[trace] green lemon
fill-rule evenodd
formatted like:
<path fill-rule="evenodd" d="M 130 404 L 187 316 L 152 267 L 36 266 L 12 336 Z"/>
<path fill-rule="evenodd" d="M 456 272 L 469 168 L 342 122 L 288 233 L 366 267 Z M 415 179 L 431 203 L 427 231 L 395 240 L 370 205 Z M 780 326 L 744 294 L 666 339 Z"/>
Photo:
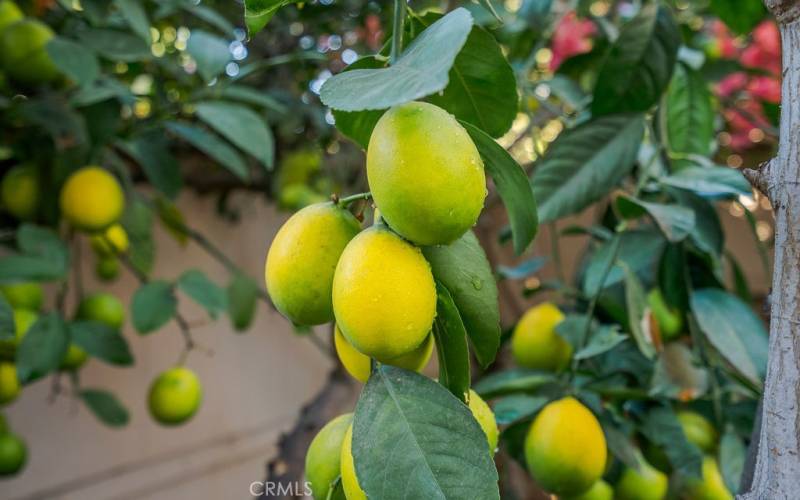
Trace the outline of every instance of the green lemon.
<path fill-rule="evenodd" d="M 4 340 L 0 341 L 0 355 L 7 358 L 12 358 L 18 346 L 28 331 L 38 318 L 36 313 L 27 309 L 18 308 L 13 310 L 13 317 L 15 328 L 15 338 L 11 340 Z"/>
<path fill-rule="evenodd" d="M 590 489 L 583 493 L 576 496 L 564 496 L 560 497 L 560 500 L 614 500 L 614 490 L 609 484 L 602 480 L 599 480 L 594 483 Z"/>
<path fill-rule="evenodd" d="M 702 470 L 702 480 L 694 479 L 688 480 L 684 490 L 684 497 L 693 500 L 733 500 L 733 496 L 726 486 L 721 474 L 716 460 L 710 456 L 706 456 L 703 461 Z"/>
<path fill-rule="evenodd" d="M 0 0 L 0 35 L 9 26 L 23 19 L 24 15 L 17 5 L 12 0 Z M 3 58 L 0 54 L 0 60 Z"/>
<path fill-rule="evenodd" d="M 303 183 L 295 183 L 283 187 L 280 191 L 278 201 L 280 207 L 289 210 L 296 210 L 317 203 L 325 202 L 327 197 L 315 191 L 310 187 Z"/>
<path fill-rule="evenodd" d="M 694 444 L 706 453 L 713 453 L 716 448 L 717 440 L 717 433 L 715 428 L 706 418 L 699 414 L 691 411 L 678 411 L 677 417 L 681 424 L 684 433 L 688 441 Z"/>
<path fill-rule="evenodd" d="M 25 464 L 27 456 L 27 450 L 24 441 L 15 434 L 6 432 L 7 433 L 0 433 L 0 476 L 8 476 L 17 474 L 22 469 Z"/>
<path fill-rule="evenodd" d="M 119 269 L 120 267 L 117 258 L 113 257 L 100 257 L 96 262 L 95 273 L 103 281 L 111 281 L 117 278 L 119 274 Z"/>
<path fill-rule="evenodd" d="M 14 401 L 19 395 L 21 391 L 15 364 L 7 362 L 0 362 L 0 406 L 6 405 Z"/>
<path fill-rule="evenodd" d="M 39 311 L 43 302 L 43 291 L 40 284 L 33 282 L 19 282 L 0 286 L 0 291 L 14 310 L 19 308 L 33 311 Z"/>
<path fill-rule="evenodd" d="M 322 324 L 333 320 L 332 300 L 331 296 L 334 271 L 345 246 L 360 231 L 360 224 L 350 212 L 329 202 L 309 206 L 294 214 L 278 231 L 269 249 L 265 266 L 265 279 L 268 292 L 278 310 L 296 324 L 305 325 Z"/>
<path fill-rule="evenodd" d="M 352 454 L 352 424 L 348 427 L 344 437 L 342 446 L 340 459 L 341 465 L 341 481 L 347 500 L 367 500 L 366 494 L 360 487 L 356 473 L 353 455 Z"/>
<path fill-rule="evenodd" d="M 96 321 L 117 330 L 121 328 L 124 323 L 125 317 L 125 307 L 117 297 L 112 294 L 105 292 L 98 292 L 86 296 L 80 303 L 76 313 L 76 318 L 81 320 Z"/>
<path fill-rule="evenodd" d="M 499 432 L 496 421 L 495 415 L 489 406 L 474 390 L 470 389 L 469 396 L 468 405 L 473 415 L 486 435 L 490 453 L 493 456 L 497 447 L 499 436 Z"/>
<path fill-rule="evenodd" d="M 88 166 L 75 171 L 66 181 L 61 189 L 59 201 L 62 215 L 76 228 L 92 232 L 104 230 L 117 221 L 123 213 L 125 205 L 125 198 L 122 188 L 117 180 L 109 171 L 97 166 Z"/>
<path fill-rule="evenodd" d="M 372 133 L 367 152 L 367 176 L 373 198 L 383 217 L 392 228 L 405 238 L 419 245 L 447 244 L 457 239 L 475 224 L 483 207 L 486 190 L 486 181 L 482 160 L 469 135 L 453 116 L 435 105 L 421 102 L 411 102 L 391 108 L 381 116 Z"/>
<path fill-rule="evenodd" d="M 345 435 L 353 419 L 353 413 L 348 413 L 339 416 L 327 423 L 317 434 L 312 441 L 307 451 L 305 461 L 305 476 L 310 485 L 315 500 L 327 500 L 330 485 L 340 474 L 340 467 L 341 451 Z"/>
<path fill-rule="evenodd" d="M 5 210 L 18 219 L 23 220 L 31 220 L 36 216 L 40 203 L 40 192 L 38 175 L 35 167 L 28 165 L 19 165 L 9 170 L 4 176 L 0 185 L 0 199 Z"/>
<path fill-rule="evenodd" d="M 150 413 L 155 420 L 165 425 L 176 425 L 184 423 L 192 417 L 199 408 L 202 401 L 202 386 L 195 373 L 184 367 L 175 367 L 164 372 L 155 379 L 150 388 L 148 401 Z"/>
<path fill-rule="evenodd" d="M 666 302 L 660 290 L 657 288 L 650 291 L 647 297 L 648 304 L 659 328 L 662 341 L 668 341 L 679 337 L 682 332 L 683 326 L 683 320 L 679 310 L 670 307 Z"/>
<path fill-rule="evenodd" d="M 642 458 L 640 456 L 639 461 L 640 468 L 638 471 L 632 468 L 628 467 L 624 469 L 615 489 L 615 500 L 662 500 L 666 497 L 668 489 L 668 478 L 665 474 L 653 467 Z"/>
<path fill-rule="evenodd" d="M 60 367 L 64 370 L 71 371 L 77 370 L 83 366 L 88 359 L 88 354 L 81 348 L 74 344 L 70 344 L 61 363 Z"/>
<path fill-rule="evenodd" d="M 568 365 L 572 355 L 572 346 L 554 330 L 555 328 L 565 317 L 556 306 L 548 301 L 528 310 L 522 317 L 514 329 L 511 341 L 512 354 L 517 364 L 523 367 L 549 371 L 560 371 Z"/>
<path fill-rule="evenodd" d="M 7 26 L 0 34 L 0 51 L 4 68 L 8 75 L 13 79 L 24 84 L 38 84 L 52 82 L 59 78 L 60 74 L 46 49 L 46 45 L 54 36 L 53 31 L 44 23 L 35 19 L 24 19 Z"/>
<path fill-rule="evenodd" d="M 338 358 L 348 373 L 359 381 L 364 382 L 368 380 L 371 370 L 371 362 L 369 357 L 363 354 L 353 347 L 342 334 L 337 325 L 334 334 L 334 343 Z M 426 366 L 432 355 L 434 344 L 433 336 L 429 335 L 427 339 L 417 348 L 406 354 L 387 361 L 387 364 L 418 372 Z"/>

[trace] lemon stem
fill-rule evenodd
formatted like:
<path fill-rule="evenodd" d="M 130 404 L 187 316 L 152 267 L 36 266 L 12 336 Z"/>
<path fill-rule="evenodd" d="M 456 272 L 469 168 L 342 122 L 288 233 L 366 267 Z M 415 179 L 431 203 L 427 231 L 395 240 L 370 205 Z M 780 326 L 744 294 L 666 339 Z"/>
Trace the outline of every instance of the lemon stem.
<path fill-rule="evenodd" d="M 402 51 L 403 35 L 406 12 L 406 0 L 394 0 L 393 29 L 390 58 L 390 64 L 394 65 L 400 56 Z"/>
<path fill-rule="evenodd" d="M 361 200 L 366 200 L 371 198 L 371 192 L 363 192 L 338 199 L 337 204 L 342 207 L 347 207 L 352 203 Z"/>

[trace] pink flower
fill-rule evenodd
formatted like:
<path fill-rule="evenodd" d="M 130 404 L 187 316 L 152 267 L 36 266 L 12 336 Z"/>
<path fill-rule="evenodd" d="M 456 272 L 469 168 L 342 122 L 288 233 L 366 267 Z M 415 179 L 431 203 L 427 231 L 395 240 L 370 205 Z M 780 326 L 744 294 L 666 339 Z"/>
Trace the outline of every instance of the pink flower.
<path fill-rule="evenodd" d="M 709 23 L 709 30 L 718 50 L 719 57 L 726 59 L 731 59 L 735 58 L 738 52 L 738 48 L 736 44 L 735 39 L 731 34 L 726 25 L 721 20 L 715 19 Z"/>
<path fill-rule="evenodd" d="M 781 94 L 781 85 L 779 79 L 769 76 L 753 76 L 747 86 L 747 91 L 754 97 L 760 100 L 776 104 L 780 102 Z"/>
<path fill-rule="evenodd" d="M 552 52 L 552 58 L 549 65 L 550 69 L 554 71 L 560 66 L 563 61 L 572 56 L 588 52 L 592 49 L 592 42 L 591 38 L 596 32 L 596 26 L 592 21 L 583 19 L 578 19 L 574 11 L 566 14 L 561 20 L 554 31 L 551 48 Z"/>
<path fill-rule="evenodd" d="M 742 64 L 747 67 L 765 70 L 775 74 L 780 74 L 781 68 L 781 55 L 780 36 L 777 28 L 774 22 L 770 21 L 764 21 L 754 29 L 752 36 L 753 42 L 742 52 L 741 59 Z"/>
<path fill-rule="evenodd" d="M 746 86 L 748 82 L 748 76 L 743 72 L 735 72 L 737 73 L 732 73 L 723 78 L 717 85 L 717 94 L 723 97 L 730 97 L 742 91 Z"/>

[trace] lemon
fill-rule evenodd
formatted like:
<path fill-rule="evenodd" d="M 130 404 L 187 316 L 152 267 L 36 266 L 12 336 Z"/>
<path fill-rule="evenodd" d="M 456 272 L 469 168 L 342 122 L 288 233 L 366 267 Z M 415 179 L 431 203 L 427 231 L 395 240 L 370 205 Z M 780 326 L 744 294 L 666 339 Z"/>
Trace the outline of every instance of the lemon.
<path fill-rule="evenodd" d="M 522 317 L 514 329 L 511 341 L 512 354 L 517 364 L 523 367 L 551 371 L 560 371 L 568 365 L 572 355 L 572 346 L 554 330 L 555 328 L 565 317 L 556 306 L 548 301 L 528 310 Z"/>
<path fill-rule="evenodd" d="M 614 493 L 613 489 L 609 484 L 602 480 L 599 480 L 594 483 L 590 489 L 583 493 L 576 496 L 564 496 L 560 497 L 560 500 L 614 500 Z"/>
<path fill-rule="evenodd" d="M 683 320 L 680 311 L 669 306 L 666 302 L 660 290 L 656 288 L 650 291 L 647 297 L 648 304 L 659 328 L 659 332 L 663 341 L 667 341 L 677 338 L 682 333 L 683 325 Z"/>
<path fill-rule="evenodd" d="M 115 223 L 101 233 L 92 235 L 90 239 L 90 243 L 92 247 L 98 255 L 107 257 L 127 252 L 129 245 L 129 239 L 127 233 L 121 224 Z"/>
<path fill-rule="evenodd" d="M 60 198 L 60 206 L 63 216 L 74 226 L 80 229 L 94 232 L 103 230 L 117 221 L 123 213 L 125 203 L 124 194 L 118 181 L 112 174 L 100 167 L 94 166 L 87 166 L 76 171 L 67 180 L 61 189 Z"/>
<path fill-rule="evenodd" d="M 0 35 L 5 28 L 24 18 L 24 15 L 17 5 L 12 0 L 0 0 Z"/>
<path fill-rule="evenodd" d="M 352 423 L 346 431 L 341 449 L 340 464 L 341 462 L 341 481 L 347 500 L 367 500 L 366 494 L 360 487 L 356 473 L 353 455 L 352 454 Z"/>
<path fill-rule="evenodd" d="M 97 277 L 104 281 L 112 281 L 119 275 L 119 263 L 117 259 L 113 257 L 102 257 L 97 260 L 95 270 Z"/>
<path fill-rule="evenodd" d="M 81 348 L 74 344 L 70 344 L 63 358 L 60 366 L 63 370 L 74 371 L 82 367 L 88 359 L 88 354 Z"/>
<path fill-rule="evenodd" d="M 51 82 L 59 78 L 59 72 L 46 50 L 46 45 L 54 36 L 53 31 L 43 22 L 33 19 L 22 19 L 6 27 L 0 35 L 0 53 L 5 71 L 11 78 L 21 83 L 31 85 Z"/>
<path fill-rule="evenodd" d="M 713 425 L 704 417 L 697 413 L 689 411 L 681 411 L 677 413 L 677 417 L 681 424 L 684 433 L 688 441 L 694 444 L 706 453 L 713 453 L 716 447 L 717 439 L 717 434 Z"/>
<path fill-rule="evenodd" d="M 581 494 L 590 488 L 602 475 L 605 470 L 607 454 L 606 441 L 601 426 L 592 412 L 574 398 L 566 397 L 545 406 L 535 418 L 527 434 L 524 446 L 526 459 L 529 470 L 538 484 L 548 491 L 560 495 L 574 495 Z"/>
<path fill-rule="evenodd" d="M 305 461 L 305 476 L 310 485 L 314 498 L 318 500 L 327 500 L 330 485 L 340 474 L 340 467 L 341 451 L 345 435 L 353 419 L 353 413 L 348 413 L 339 416 L 327 423 L 317 434 L 312 441 L 307 451 Z"/>
<path fill-rule="evenodd" d="M 165 425 L 176 425 L 186 422 L 196 413 L 202 401 L 202 386 L 195 373 L 184 367 L 175 367 L 162 373 L 155 379 L 150 388 L 148 401 L 150 413 L 155 420 Z"/>
<path fill-rule="evenodd" d="M 125 307 L 117 297 L 112 294 L 105 292 L 98 292 L 86 296 L 80 303 L 76 313 L 76 319 L 100 322 L 116 330 L 120 329 L 124 323 L 125 317 Z"/>
<path fill-rule="evenodd" d="M 15 364 L 6 362 L 0 362 L 0 406 L 9 404 L 17 398 L 21 391 Z"/>
<path fill-rule="evenodd" d="M 265 268 L 265 279 L 268 292 L 277 309 L 294 323 L 302 325 L 314 325 L 328 322 L 333 319 L 331 292 L 336 265 L 346 245 L 360 230 L 360 224 L 351 213 L 329 202 L 309 206 L 294 214 L 278 231 L 268 251 Z"/>
<path fill-rule="evenodd" d="M 0 286 L 0 291 L 11 307 L 15 309 L 19 308 L 34 311 L 38 311 L 41 307 L 43 300 L 43 291 L 40 284 L 32 282 L 19 282 Z"/>
<path fill-rule="evenodd" d="M 394 230 L 404 237 L 419 245 L 447 244 L 457 239 L 475 224 L 483 207 L 486 190 L 486 181 L 482 160 L 469 135 L 453 116 L 435 105 L 419 102 L 411 102 L 391 108 L 383 114 L 372 132 L 367 152 L 367 174 L 372 196 L 383 217 Z"/>
<path fill-rule="evenodd" d="M 20 165 L 9 170 L 4 176 L 0 185 L 0 197 L 3 207 L 13 216 L 21 220 L 30 220 L 34 218 L 38 210 L 40 202 L 40 196 L 39 179 L 35 167 L 27 165 Z"/>
<path fill-rule="evenodd" d="M 474 390 L 470 389 L 469 396 L 468 405 L 473 415 L 478 422 L 483 431 L 486 436 L 489 447 L 490 453 L 493 456 L 497 447 L 499 435 L 499 431 L 497 425 L 494 413 L 489 406 Z"/>
<path fill-rule="evenodd" d="M 5 433 L 0 433 L 0 476 L 8 476 L 16 474 L 22 469 L 25 464 L 27 456 L 27 450 L 24 441 L 19 437 L 12 433 L 7 432 Z"/>
<path fill-rule="evenodd" d="M 653 467 L 640 457 L 639 462 L 640 471 L 627 467 L 624 469 L 615 489 L 615 500 L 662 500 L 666 497 L 668 489 L 668 478 L 665 474 Z"/>
<path fill-rule="evenodd" d="M 18 308 L 13 310 L 13 317 L 15 328 L 15 337 L 11 340 L 4 340 L 0 341 L 0 354 L 6 357 L 13 357 L 17 347 L 20 343 L 28 331 L 38 318 L 36 313 L 27 309 Z"/>
<path fill-rule="evenodd" d="M 364 382 L 368 380 L 371 370 L 371 362 L 369 357 L 356 350 L 347 340 L 336 325 L 334 336 L 335 348 L 340 361 L 348 373 L 359 381 Z M 433 336 L 429 335 L 427 339 L 418 347 L 409 353 L 387 361 L 387 364 L 418 372 L 422 370 L 428 363 L 432 354 L 434 343 Z"/>
<path fill-rule="evenodd" d="M 333 306 L 337 324 L 345 338 L 360 352 L 379 361 L 387 363 L 396 358 L 412 351 L 421 345 L 431 330 L 436 308 L 436 289 L 430 266 L 419 249 L 406 242 L 385 227 L 375 226 L 357 235 L 346 247 L 336 268 L 333 284 Z"/>
<path fill-rule="evenodd" d="M 706 456 L 703 461 L 702 468 L 702 480 L 694 479 L 689 479 L 684 490 L 685 497 L 694 500 L 733 500 L 733 496 L 726 486 L 722 477 L 716 460 L 710 456 Z"/>

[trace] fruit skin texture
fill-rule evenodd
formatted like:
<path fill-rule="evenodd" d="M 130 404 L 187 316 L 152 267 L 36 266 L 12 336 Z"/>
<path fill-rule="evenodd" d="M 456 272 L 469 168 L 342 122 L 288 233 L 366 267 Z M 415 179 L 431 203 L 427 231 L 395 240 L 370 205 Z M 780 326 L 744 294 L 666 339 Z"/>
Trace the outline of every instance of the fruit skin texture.
<path fill-rule="evenodd" d="M 681 335 L 683 327 L 683 320 L 679 312 L 671 308 L 665 301 L 659 289 L 656 288 L 650 291 L 647 297 L 648 304 L 655 318 L 658 325 L 662 340 L 666 341 L 673 340 Z"/>
<path fill-rule="evenodd" d="M 614 496 L 614 492 L 612 487 L 603 480 L 599 480 L 594 483 L 590 489 L 583 493 L 576 496 L 564 496 L 560 497 L 560 500 L 613 500 Z"/>
<path fill-rule="evenodd" d="M 125 203 L 124 194 L 118 181 L 112 174 L 100 167 L 94 166 L 87 166 L 76 171 L 67 180 L 61 190 L 60 197 L 60 206 L 62 214 L 73 226 L 86 231 L 95 232 L 103 230 L 117 221 L 123 212 Z"/>
<path fill-rule="evenodd" d="M 352 422 L 353 414 L 347 413 L 334 418 L 323 427 L 313 439 L 307 451 L 305 462 L 305 477 L 311 484 L 311 488 L 314 498 L 318 500 L 326 500 L 331 484 L 340 474 L 341 451 L 345 435 Z"/>
<path fill-rule="evenodd" d="M 491 456 L 494 456 L 497 447 L 499 436 L 499 432 L 494 414 L 489 406 L 474 390 L 470 389 L 469 394 L 469 407 L 473 415 L 486 435 Z"/>
<path fill-rule="evenodd" d="M 684 433 L 688 441 L 696 445 L 703 451 L 707 453 L 713 453 L 716 447 L 717 441 L 717 434 L 715 429 L 711 423 L 706 418 L 699 414 L 691 411 L 681 411 L 677 413 L 677 417 L 681 424 Z"/>
<path fill-rule="evenodd" d="M 41 307 L 43 300 L 43 291 L 41 285 L 34 282 L 20 282 L 0 286 L 0 292 L 6 299 L 13 309 L 17 308 L 26 309 L 33 311 L 38 311 Z"/>
<path fill-rule="evenodd" d="M 4 209 L 19 220 L 30 220 L 34 218 L 38 210 L 40 201 L 40 192 L 38 175 L 34 167 L 27 165 L 20 165 L 9 170 L 3 178 L 0 187 L 0 196 Z"/>
<path fill-rule="evenodd" d="M 80 303 L 76 314 L 76 318 L 82 320 L 96 321 L 116 330 L 120 329 L 124 323 L 125 317 L 125 308 L 118 298 L 112 294 L 104 292 L 99 292 L 86 296 Z"/>
<path fill-rule="evenodd" d="M 361 488 L 358 481 L 355 470 L 354 459 L 352 453 L 352 423 L 348 428 L 345 434 L 341 450 L 341 481 L 347 500 L 367 500 L 366 494 Z"/>
<path fill-rule="evenodd" d="M 406 238 L 419 245 L 447 244 L 457 239 L 475 224 L 483 207 L 486 191 L 486 182 L 482 159 L 468 134 L 453 116 L 435 105 L 419 102 L 411 102 L 390 108 L 379 120 L 372 133 L 367 152 L 367 172 L 369 185 L 375 202 L 389 226 Z"/>
<path fill-rule="evenodd" d="M 615 500 L 662 500 L 666 497 L 668 490 L 668 477 L 663 473 L 653 467 L 643 459 L 640 459 L 640 472 L 627 466 L 624 470 L 616 486 L 615 493 Z"/>
<path fill-rule="evenodd" d="M 14 23 L 23 19 L 24 15 L 17 5 L 12 0 L 0 0 L 0 36 L 6 28 Z"/>
<path fill-rule="evenodd" d="M 601 427 L 593 413 L 571 396 L 545 405 L 533 422 L 525 440 L 525 453 L 528 469 L 538 484 L 548 491 L 560 495 L 574 495 L 581 494 L 587 490 L 601 477 L 605 470 L 607 455 L 606 441 Z"/>
<path fill-rule="evenodd" d="M 0 433 L 0 476 L 8 476 L 13 475 L 20 471 L 25 464 L 27 457 L 27 450 L 24 441 L 16 435 L 8 432 Z"/>
<path fill-rule="evenodd" d="M 54 36 L 53 31 L 44 23 L 35 19 L 23 19 L 6 27 L 0 35 L 0 53 L 2 53 L 2 62 L 7 74 L 17 81 L 26 84 L 35 84 L 52 82 L 59 78 L 60 74 L 46 50 L 45 46 Z"/>
<path fill-rule="evenodd" d="M 347 244 L 360 230 L 360 224 L 351 213 L 331 203 L 327 202 L 311 205 L 297 212 L 280 228 L 271 245 L 266 259 L 265 278 L 267 289 L 277 309 L 294 323 L 302 325 L 318 325 L 333 320 L 332 300 L 331 296 L 334 273 L 338 261 Z"/>
<path fill-rule="evenodd" d="M 706 456 L 703 461 L 702 470 L 703 477 L 702 481 L 695 479 L 690 479 L 687 484 L 684 493 L 685 498 L 693 500 L 733 500 L 733 496 L 727 488 L 722 477 L 716 460 L 710 456 Z"/>
<path fill-rule="evenodd" d="M 199 380 L 195 373 L 184 367 L 179 366 L 168 370 L 159 375 L 154 381 L 151 386 L 148 399 L 150 413 L 155 420 L 164 425 L 176 425 L 184 423 L 196 413 L 202 401 L 202 388 Z"/>
<path fill-rule="evenodd" d="M 334 336 L 334 343 L 337 354 L 347 372 L 356 379 L 364 383 L 368 380 L 371 370 L 371 362 L 369 357 L 363 354 L 353 347 L 342 334 L 336 325 Z M 434 344 L 433 336 L 429 335 L 425 341 L 418 347 L 405 355 L 389 360 L 388 364 L 409 370 L 419 372 L 427 365 L 432 355 Z"/>
<path fill-rule="evenodd" d="M 127 252 L 129 245 L 129 239 L 127 233 L 121 224 L 117 223 L 108 227 L 103 233 L 92 235 L 90 242 L 91 246 L 100 256 L 107 257 Z"/>
<path fill-rule="evenodd" d="M 517 364 L 523 367 L 551 371 L 560 371 L 568 365 L 572 355 L 572 347 L 566 340 L 556 333 L 555 328 L 565 317 L 553 303 L 545 302 L 528 310 L 519 321 L 513 332 L 511 343 L 512 354 Z"/>
<path fill-rule="evenodd" d="M 0 362 L 0 406 L 7 405 L 16 399 L 19 395 L 21 391 L 18 378 L 15 363 Z"/>
<path fill-rule="evenodd" d="M 409 244 L 385 227 L 374 226 L 359 234 L 347 245 L 337 265 L 333 283 L 333 307 L 338 326 L 346 339 L 359 351 L 366 355 L 386 363 L 417 348 L 430 333 L 436 310 L 436 289 L 430 266 L 418 248 Z"/>

